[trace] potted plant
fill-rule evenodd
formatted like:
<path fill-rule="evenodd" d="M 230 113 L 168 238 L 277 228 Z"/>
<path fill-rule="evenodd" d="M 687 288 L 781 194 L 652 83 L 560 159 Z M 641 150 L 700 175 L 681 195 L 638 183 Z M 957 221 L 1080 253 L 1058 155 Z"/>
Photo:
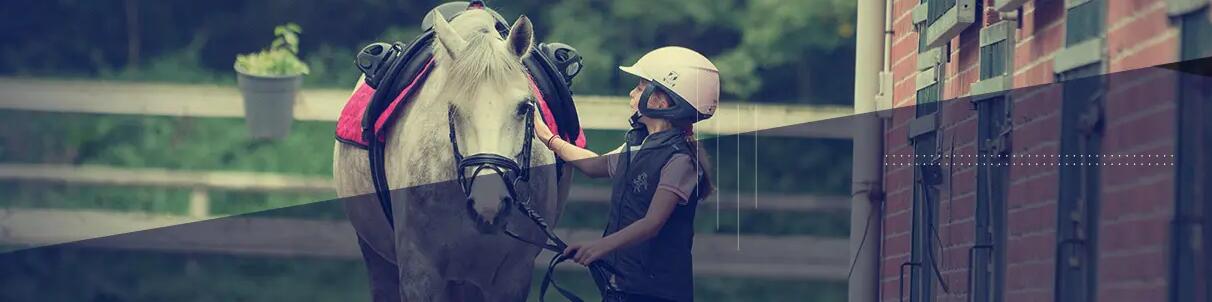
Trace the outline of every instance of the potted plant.
<path fill-rule="evenodd" d="M 238 55 L 234 64 L 238 85 L 244 100 L 245 116 L 252 138 L 271 139 L 284 137 L 289 133 L 293 117 L 293 107 L 300 88 L 303 76 L 309 73 L 308 66 L 297 57 L 298 49 L 298 36 L 301 32 L 300 25 L 289 23 L 275 27 L 274 32 L 276 37 L 269 48 L 255 53 Z"/>

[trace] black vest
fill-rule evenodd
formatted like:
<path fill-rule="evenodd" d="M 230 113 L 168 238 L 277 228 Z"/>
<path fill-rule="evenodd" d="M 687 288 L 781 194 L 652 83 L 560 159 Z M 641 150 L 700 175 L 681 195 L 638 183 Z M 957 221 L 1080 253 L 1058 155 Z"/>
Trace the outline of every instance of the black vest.
<path fill-rule="evenodd" d="M 618 249 L 606 256 L 605 260 L 622 274 L 614 277 L 615 283 L 622 292 L 658 297 L 678 301 L 693 301 L 692 257 L 691 250 L 694 232 L 693 226 L 696 207 L 700 197 L 701 188 L 696 187 L 686 204 L 677 206 L 656 236 L 631 246 Z M 647 137 L 638 151 L 628 151 L 633 144 L 627 144 L 620 156 L 612 182 L 611 210 L 604 236 L 617 232 L 645 216 L 660 181 L 661 170 L 673 155 L 680 153 L 695 157 L 697 150 L 692 149 L 681 131 L 671 130 L 656 133 Z M 628 137 L 628 142 L 634 142 L 637 137 Z M 698 182 L 702 183 L 702 175 Z"/>

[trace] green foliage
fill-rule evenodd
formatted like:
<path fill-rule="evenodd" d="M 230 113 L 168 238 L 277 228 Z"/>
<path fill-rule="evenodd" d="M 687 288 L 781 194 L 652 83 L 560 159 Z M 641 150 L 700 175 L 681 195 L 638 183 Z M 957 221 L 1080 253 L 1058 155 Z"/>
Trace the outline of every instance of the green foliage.
<path fill-rule="evenodd" d="M 302 32 L 301 27 L 293 22 L 275 27 L 274 32 L 276 37 L 273 41 L 270 48 L 254 53 L 237 55 L 236 66 L 237 70 L 253 75 L 264 76 L 285 76 L 304 75 L 309 73 L 308 65 L 297 57 L 299 41 L 298 35 Z"/>
<path fill-rule="evenodd" d="M 124 81 L 135 81 L 166 82 L 200 84 L 234 83 L 231 72 L 213 72 L 200 64 L 202 51 L 208 38 L 204 35 L 197 35 L 183 48 L 173 52 L 162 54 L 152 58 L 139 67 L 128 67 L 116 71 L 104 66 L 98 72 L 100 78 Z"/>
<path fill-rule="evenodd" d="M 268 47 L 295 50 L 277 52 L 284 59 L 302 52 L 308 55 L 300 64 L 309 68 L 308 87 L 349 87 L 359 73 L 353 66 L 353 54 L 370 42 L 411 41 L 420 31 L 417 25 L 435 1 L 341 0 L 314 0 L 302 6 L 290 1 L 275 0 L 250 3 L 234 7 L 213 2 L 168 3 L 134 2 L 140 12 L 139 30 L 127 32 L 123 18 L 106 18 L 125 15 L 121 7 L 102 2 L 58 1 L 41 2 L 29 9 L 0 11 L 0 27 L 24 28 L 10 33 L 12 43 L 0 47 L 0 74 L 102 77 L 133 80 L 204 82 L 231 85 L 232 57 L 245 50 L 259 48 L 261 38 L 249 29 L 268 28 L 292 19 L 308 29 L 309 44 L 298 44 L 298 33 L 285 26 L 275 32 L 279 39 Z M 567 43 L 577 48 L 585 58 L 583 71 L 575 81 L 574 89 L 578 94 L 623 95 L 633 86 L 636 80 L 618 71 L 616 66 L 630 64 L 647 51 L 666 45 L 686 46 L 706 54 L 720 67 L 725 100 L 743 101 L 849 104 L 853 73 L 854 0 L 753 0 L 749 1 L 727 0 L 677 1 L 673 0 L 565 0 L 555 1 L 519 0 L 488 3 L 510 21 L 524 13 L 533 19 L 538 41 Z M 132 36 L 142 42 L 137 46 L 128 42 Z M 194 45 L 198 37 L 210 37 Z M 66 19 L 74 22 L 53 22 Z"/>
<path fill-rule="evenodd" d="M 647 51 L 666 45 L 679 45 L 705 52 L 721 70 L 723 92 L 733 98 L 749 99 L 765 92 L 773 98 L 789 97 L 776 91 L 805 92 L 793 97 L 815 99 L 834 97 L 826 91 L 837 89 L 813 81 L 812 74 L 832 74 L 834 69 L 849 68 L 853 61 L 833 53 L 834 49 L 851 47 L 853 39 L 854 0 L 823 0 L 789 1 L 775 0 L 731 1 L 619 0 L 606 3 L 588 0 L 564 0 L 542 8 L 546 17 L 540 25 L 549 28 L 545 40 L 561 41 L 577 47 L 586 59 L 586 66 L 577 83 L 579 89 L 595 91 L 623 92 L 635 82 L 632 78 L 618 76 L 615 66 L 630 64 Z M 791 67 L 798 72 L 790 73 L 791 81 L 774 82 L 772 71 Z M 788 89 L 787 85 L 816 87 L 816 89 Z M 808 100 L 815 103 L 846 101 L 842 100 Z"/>

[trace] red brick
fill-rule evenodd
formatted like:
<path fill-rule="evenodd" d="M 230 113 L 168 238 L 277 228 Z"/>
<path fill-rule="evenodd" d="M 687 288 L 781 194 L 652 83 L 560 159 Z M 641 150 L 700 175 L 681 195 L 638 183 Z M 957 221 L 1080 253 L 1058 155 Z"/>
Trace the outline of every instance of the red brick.
<path fill-rule="evenodd" d="M 1047 205 L 1027 208 L 1017 211 L 1013 210 L 1009 210 L 1007 228 L 1008 236 L 1025 236 L 1036 233 L 1055 229 L 1056 215 L 1056 209 L 1055 205 Z"/>
<path fill-rule="evenodd" d="M 1166 294 L 1166 287 L 1162 284 L 1154 284 L 1152 285 L 1145 284 L 1141 285 L 1135 285 L 1125 288 L 1100 288 L 1098 294 L 1098 301 L 1115 302 L 1159 301 L 1165 300 Z"/>
<path fill-rule="evenodd" d="M 1173 87 L 1177 87 L 1177 74 L 1168 70 L 1160 69 L 1144 69 L 1117 73 L 1107 78 L 1107 85 L 1109 90 L 1106 96 L 1106 115 L 1113 118 L 1164 105 L 1174 104 L 1175 96 Z"/>
<path fill-rule="evenodd" d="M 1173 62 L 1177 61 L 1178 49 L 1178 39 L 1176 35 L 1168 34 L 1167 36 L 1151 44 L 1135 50 L 1135 52 L 1119 58 L 1113 59 L 1110 65 L 1111 72 L 1141 68 Z"/>
<path fill-rule="evenodd" d="M 1020 35 L 1014 60 L 1016 68 L 1021 68 L 1027 64 L 1034 62 L 1051 54 L 1058 50 L 1063 46 L 1064 38 L 1064 20 L 1039 20 L 1040 23 L 1038 27 L 1032 26 L 1034 20 L 1025 20 L 1023 28 L 1019 30 Z"/>
<path fill-rule="evenodd" d="M 1038 302 L 1052 301 L 1053 295 L 1051 291 L 1022 291 L 1012 292 L 1008 291 L 1006 294 L 1006 301 L 1014 301 L 1031 302 L 1040 301 Z"/>
<path fill-rule="evenodd" d="M 1129 0 L 1125 1 L 1112 1 L 1108 3 L 1109 16 L 1115 17 L 1109 19 L 1107 38 L 1108 55 L 1112 58 L 1110 66 L 1111 72 L 1160 64 L 1174 61 L 1177 55 L 1176 40 L 1170 39 L 1164 43 L 1149 45 L 1140 45 L 1144 43 L 1157 43 L 1156 38 L 1162 35 L 1174 36 L 1166 31 L 1171 29 L 1164 3 L 1157 1 Z M 1143 55 L 1137 56 L 1130 60 L 1121 60 L 1125 52 L 1139 52 L 1142 46 L 1146 47 Z"/>
<path fill-rule="evenodd" d="M 1036 262 L 1016 263 L 1007 264 L 1006 284 L 1005 285 L 1007 290 L 1018 289 L 1042 289 L 1051 287 L 1053 278 L 1054 264 L 1052 261 L 1040 261 Z"/>
<path fill-rule="evenodd" d="M 1100 252 L 1104 254 L 1111 254 L 1125 251 L 1146 250 L 1163 250 L 1167 241 L 1168 217 L 1159 217 L 1152 219 L 1127 220 L 1115 223 L 1100 225 L 1100 232 L 1107 235 L 1100 238 L 1099 243 Z"/>
<path fill-rule="evenodd" d="M 1116 22 L 1113 20 L 1120 20 L 1137 15 L 1141 12 L 1158 3 L 1160 1 L 1154 0 L 1115 0 L 1115 1 L 1106 1 L 1107 16 L 1107 20 L 1111 20 L 1111 22 Z"/>

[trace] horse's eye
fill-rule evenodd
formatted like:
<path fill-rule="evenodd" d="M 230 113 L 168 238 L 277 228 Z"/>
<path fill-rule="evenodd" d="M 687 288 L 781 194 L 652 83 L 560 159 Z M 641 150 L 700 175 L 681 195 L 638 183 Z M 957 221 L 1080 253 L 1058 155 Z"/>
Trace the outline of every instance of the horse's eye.
<path fill-rule="evenodd" d="M 523 102 L 519 102 L 518 106 L 517 106 L 515 114 L 519 116 L 524 116 L 528 114 L 532 109 L 532 103 L 528 101 L 521 101 Z"/>

